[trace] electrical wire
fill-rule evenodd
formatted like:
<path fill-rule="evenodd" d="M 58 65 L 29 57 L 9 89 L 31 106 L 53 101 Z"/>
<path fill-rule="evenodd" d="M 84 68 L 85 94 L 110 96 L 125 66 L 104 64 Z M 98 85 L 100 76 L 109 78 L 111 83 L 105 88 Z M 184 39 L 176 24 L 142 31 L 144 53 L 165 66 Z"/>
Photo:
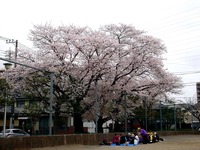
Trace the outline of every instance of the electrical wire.
<path fill-rule="evenodd" d="M 184 39 L 182 38 L 180 39 L 176 38 L 180 35 L 184 35 L 181 37 L 183 37 L 187 34 L 186 33 L 192 34 L 194 32 L 198 32 L 200 29 L 200 25 L 198 21 L 195 20 L 199 18 L 199 11 L 197 14 L 196 12 L 188 15 L 186 14 L 183 19 L 183 17 L 179 19 L 173 20 L 174 21 L 169 24 L 165 24 L 164 26 L 160 26 L 155 30 L 157 31 L 166 31 L 164 32 L 160 32 L 159 32 L 159 36 L 160 35 L 164 34 L 163 38 L 166 39 L 166 38 L 172 36 L 173 38 L 171 39 L 178 39 L 175 41 L 171 41 L 167 43 L 170 46 L 171 43 L 171 47 L 177 47 L 173 52 L 165 54 L 169 57 L 170 56 L 175 56 L 175 54 L 179 53 L 182 55 L 183 55 L 190 52 L 197 52 L 198 48 L 196 47 L 200 46 L 198 44 L 200 40 L 200 37 L 196 36 L 196 35 L 192 37 L 190 36 L 189 38 L 185 37 Z M 188 54 L 187 57 L 184 57 L 180 58 L 180 54 L 177 60 L 176 58 L 176 62 L 183 62 L 181 61 L 186 60 L 196 57 L 198 58 L 196 59 L 192 59 L 192 61 L 199 59 L 197 60 L 200 60 L 200 55 L 196 54 L 193 54 L 192 56 Z M 184 22 L 186 21 L 190 21 L 189 23 L 181 25 L 179 24 Z M 169 32 L 166 34 L 165 32 L 167 31 L 178 31 L 180 30 L 182 32 Z M 190 23 L 192 19 L 196 19 L 191 23 L 193 24 L 188 24 Z M 183 47 L 184 45 L 188 47 L 181 48 L 181 46 Z M 169 64 L 166 62 L 170 60 L 167 60 L 165 60 L 166 64 Z M 181 51 L 177 51 L 177 48 L 181 50 Z M 190 44 L 192 45 L 192 47 L 187 45 Z M 182 51 L 182 48 L 183 49 L 187 51 Z M 176 25 L 176 27 L 175 27 L 171 25 Z M 196 48 L 196 50 L 195 50 L 191 48 Z M 195 10 L 200 10 L 199 8 Z M 171 61 L 170 62 L 170 64 L 172 64 Z M 185 11 L 187 12 L 191 11 L 189 10 L 190 11 Z M 172 15 L 170 18 L 170 20 L 172 16 L 173 17 Z M 159 24 L 158 22 L 155 23 Z M 149 31 L 153 32 L 152 30 Z M 181 15 L 181 13 L 178 14 Z M 184 28 L 187 27 L 189 28 Z M 166 21 L 165 19 L 164 21 Z M 169 21 L 168 19 L 167 21 Z M 185 19 L 186 18 L 188 19 Z M 172 26 L 169 26 L 170 25 Z"/>
<path fill-rule="evenodd" d="M 193 10 L 198 10 L 197 14 L 199 11 L 200 13 L 199 9 L 200 11 L 200 7 L 193 7 L 195 8 L 184 10 L 186 11 L 182 11 L 175 14 L 164 17 L 163 17 L 160 19 L 152 20 L 152 23 L 148 24 L 151 25 L 155 25 L 155 22 L 159 22 L 160 20 L 160 22 L 165 21 L 169 18 L 172 19 L 170 18 L 175 17 L 180 15 L 184 15 L 186 12 L 188 15 L 188 11 L 189 13 L 195 11 Z"/>
<path fill-rule="evenodd" d="M 200 73 L 200 71 L 186 71 L 182 72 L 173 72 L 173 74 L 178 75 L 182 75 L 193 74 Z"/>

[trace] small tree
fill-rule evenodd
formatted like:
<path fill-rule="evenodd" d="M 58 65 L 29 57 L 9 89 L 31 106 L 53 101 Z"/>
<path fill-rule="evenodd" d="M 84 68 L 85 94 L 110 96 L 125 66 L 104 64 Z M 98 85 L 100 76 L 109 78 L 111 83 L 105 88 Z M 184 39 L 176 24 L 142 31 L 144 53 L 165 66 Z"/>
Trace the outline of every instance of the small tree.
<path fill-rule="evenodd" d="M 12 105 L 14 102 L 12 95 L 11 91 L 10 93 L 11 87 L 8 83 L 5 78 L 0 78 L 0 105 L 3 105 L 4 106 L 6 102 L 7 104 L 8 105 Z"/>
<path fill-rule="evenodd" d="M 30 119 L 31 120 L 30 127 L 33 134 L 36 134 L 35 129 L 36 128 L 34 128 L 36 124 L 39 120 L 40 117 L 43 112 L 44 114 L 44 109 L 42 104 L 36 100 L 34 98 L 34 102 L 31 98 L 27 101 L 26 102 L 26 103 L 24 107 L 23 113 L 27 114 L 27 115 Z"/>
<path fill-rule="evenodd" d="M 198 102 L 197 101 L 195 98 L 189 98 L 185 100 L 187 102 L 183 103 L 182 107 L 183 105 L 183 109 L 184 107 L 186 111 L 190 112 L 191 115 L 197 119 L 199 123 L 199 128 L 200 126 L 200 103 Z"/>

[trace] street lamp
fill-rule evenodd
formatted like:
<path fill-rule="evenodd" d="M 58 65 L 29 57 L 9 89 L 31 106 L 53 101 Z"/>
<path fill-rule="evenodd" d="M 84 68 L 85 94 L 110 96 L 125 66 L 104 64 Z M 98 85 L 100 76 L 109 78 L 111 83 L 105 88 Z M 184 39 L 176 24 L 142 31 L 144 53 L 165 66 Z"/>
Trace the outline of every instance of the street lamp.
<path fill-rule="evenodd" d="M 6 70 L 11 69 L 9 68 L 13 65 L 10 63 L 5 63 L 3 64 Z"/>
<path fill-rule="evenodd" d="M 7 90 L 6 92 L 6 99 L 4 107 L 4 115 L 3 128 L 3 137 L 5 137 L 6 123 L 6 119 L 7 121 L 6 117 L 7 111 L 6 113 L 7 109 L 6 111 L 7 107 L 7 101 L 6 103 L 7 99 Z M 4 65 L 6 70 L 7 70 L 13 65 L 10 63 L 6 63 L 2 64 Z M 6 80 L 7 78 L 7 73 L 6 75 Z"/>

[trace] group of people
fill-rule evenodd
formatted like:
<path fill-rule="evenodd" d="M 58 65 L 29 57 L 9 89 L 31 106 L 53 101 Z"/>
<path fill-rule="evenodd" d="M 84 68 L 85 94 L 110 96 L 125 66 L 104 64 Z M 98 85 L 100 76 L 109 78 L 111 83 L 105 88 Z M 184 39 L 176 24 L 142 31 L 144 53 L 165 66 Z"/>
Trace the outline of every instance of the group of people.
<path fill-rule="evenodd" d="M 158 132 L 149 132 L 149 133 L 145 130 L 141 128 L 138 128 L 138 132 L 130 133 L 129 133 L 126 135 L 125 136 L 122 132 L 122 134 L 118 134 L 116 133 L 113 138 L 112 142 L 108 142 L 105 140 L 100 144 L 103 145 L 109 145 L 113 144 L 118 145 L 130 145 L 128 144 L 138 145 L 140 143 L 146 144 L 149 143 L 153 143 L 161 141 L 164 141 L 164 139 L 159 137 L 160 136 L 156 133 Z"/>
<path fill-rule="evenodd" d="M 131 144 L 137 145 L 139 142 L 139 137 L 137 133 L 131 133 L 133 134 L 129 133 L 126 135 L 122 134 L 118 135 L 120 134 L 115 134 L 115 136 L 113 138 L 113 143 L 117 145 L 121 145 L 122 144 L 126 145 Z"/>
<path fill-rule="evenodd" d="M 152 143 L 159 142 L 160 141 L 164 141 L 165 139 L 158 137 L 160 136 L 156 133 L 158 132 L 152 132 L 146 133 L 148 132 L 143 129 L 139 128 L 138 129 L 139 133 L 141 136 L 141 141 L 143 144 Z"/>

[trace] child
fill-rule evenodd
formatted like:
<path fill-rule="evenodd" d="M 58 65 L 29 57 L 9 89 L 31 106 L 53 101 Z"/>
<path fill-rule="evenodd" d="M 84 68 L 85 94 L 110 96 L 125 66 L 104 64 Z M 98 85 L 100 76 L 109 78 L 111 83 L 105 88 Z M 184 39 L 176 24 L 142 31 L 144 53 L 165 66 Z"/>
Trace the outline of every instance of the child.
<path fill-rule="evenodd" d="M 158 137 L 160 136 L 156 133 L 158 132 L 154 132 L 153 137 L 153 142 L 165 141 L 165 139 Z"/>
<path fill-rule="evenodd" d="M 135 133 L 134 140 L 134 145 L 138 145 L 139 143 L 139 138 L 137 133 Z"/>
<path fill-rule="evenodd" d="M 117 145 L 120 145 L 120 138 L 119 134 L 115 134 L 113 138 L 113 143 Z"/>
<path fill-rule="evenodd" d="M 122 135 L 121 133 L 120 138 L 120 144 L 125 144 L 126 142 L 126 138 L 123 133 Z"/>

